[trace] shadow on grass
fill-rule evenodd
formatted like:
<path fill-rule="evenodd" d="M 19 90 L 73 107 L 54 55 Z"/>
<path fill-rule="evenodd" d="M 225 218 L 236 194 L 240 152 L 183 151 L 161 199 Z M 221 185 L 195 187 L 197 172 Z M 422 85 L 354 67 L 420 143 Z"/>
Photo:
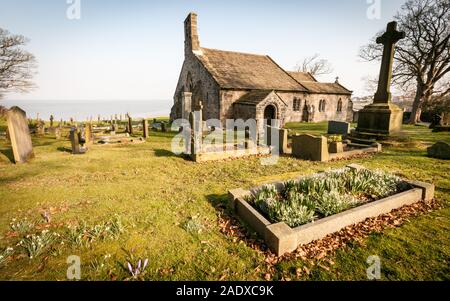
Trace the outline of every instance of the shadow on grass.
<path fill-rule="evenodd" d="M 72 149 L 71 149 L 64 147 L 58 147 L 57 150 L 61 152 L 66 152 L 71 154 L 72 153 Z"/>
<path fill-rule="evenodd" d="M 7 148 L 3 149 L 0 149 L 0 153 L 1 153 L 12 163 L 14 163 L 14 156 L 12 148 Z"/>
<path fill-rule="evenodd" d="M 224 214 L 227 215 L 235 217 L 234 216 L 234 212 L 230 202 L 227 194 L 221 194 L 223 195 L 215 194 L 211 194 L 206 196 L 207 201 L 214 207 L 216 211 L 222 215 Z"/>
<path fill-rule="evenodd" d="M 176 157 L 185 159 L 183 154 L 179 155 L 178 155 L 168 150 L 164 149 L 157 149 L 153 151 L 156 157 Z"/>

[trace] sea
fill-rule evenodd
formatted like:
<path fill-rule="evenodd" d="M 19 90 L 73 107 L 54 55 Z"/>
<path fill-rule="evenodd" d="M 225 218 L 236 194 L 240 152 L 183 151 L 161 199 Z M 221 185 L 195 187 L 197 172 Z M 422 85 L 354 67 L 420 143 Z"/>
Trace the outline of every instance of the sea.
<path fill-rule="evenodd" d="M 69 120 L 73 118 L 78 121 L 85 121 L 91 118 L 97 120 L 99 114 L 102 119 L 108 119 L 117 114 L 119 118 L 121 113 L 124 117 L 128 112 L 132 118 L 145 118 L 168 117 L 170 114 L 170 110 L 173 104 L 173 100 L 113 100 L 109 101 L 103 100 L 72 100 L 68 101 L 64 100 L 53 100 L 49 101 L 41 100 L 11 100 L 5 99 L 0 101 L 0 105 L 9 108 L 13 106 L 18 106 L 26 112 L 28 118 L 36 118 L 39 113 L 39 119 L 48 120 L 52 114 L 55 120 Z"/>

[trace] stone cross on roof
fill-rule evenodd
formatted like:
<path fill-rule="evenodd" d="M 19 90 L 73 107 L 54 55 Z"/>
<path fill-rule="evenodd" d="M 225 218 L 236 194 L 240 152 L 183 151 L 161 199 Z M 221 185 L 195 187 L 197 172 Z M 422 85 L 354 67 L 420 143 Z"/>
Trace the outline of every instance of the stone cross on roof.
<path fill-rule="evenodd" d="M 379 44 L 383 44 L 384 46 L 383 54 L 377 91 L 374 98 L 374 103 L 388 103 L 391 101 L 391 97 L 390 88 L 392 76 L 392 68 L 394 57 L 394 46 L 397 42 L 405 37 L 405 33 L 397 31 L 397 22 L 393 21 L 393 22 L 388 23 L 386 32 L 382 36 L 377 38 L 376 42 Z"/>

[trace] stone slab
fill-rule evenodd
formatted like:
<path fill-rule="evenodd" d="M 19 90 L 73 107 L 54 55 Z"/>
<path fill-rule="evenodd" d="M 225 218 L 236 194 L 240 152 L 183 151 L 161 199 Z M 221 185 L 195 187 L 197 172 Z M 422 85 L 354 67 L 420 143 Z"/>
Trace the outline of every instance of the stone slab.
<path fill-rule="evenodd" d="M 335 121 L 329 121 L 328 124 L 328 134 L 332 134 L 343 135 L 345 136 L 349 134 L 350 133 L 351 125 L 351 124 L 347 122 Z"/>
<path fill-rule="evenodd" d="M 249 225 L 256 232 L 264 238 L 266 234 L 266 229 L 271 223 L 254 208 L 247 202 L 243 198 L 239 198 L 235 200 L 236 203 L 235 210 L 238 216 L 243 219 L 243 221 Z"/>
<path fill-rule="evenodd" d="M 273 224 L 266 226 L 265 240 L 270 249 L 274 251 L 278 256 L 291 252 L 297 249 L 298 245 L 296 233 L 289 226 L 283 222 L 279 223 Z"/>
<path fill-rule="evenodd" d="M 449 160 L 450 158 L 450 144 L 447 143 L 443 141 L 439 141 L 427 149 L 428 156 L 431 157 L 439 159 Z"/>
<path fill-rule="evenodd" d="M 25 111 L 24 111 L 18 107 L 13 107 L 6 112 L 8 128 L 9 138 L 10 139 L 15 163 L 25 163 L 34 157 L 32 142 Z"/>
<path fill-rule="evenodd" d="M 388 213 L 395 209 L 418 202 L 422 200 L 428 201 L 434 199 L 434 185 L 418 181 L 414 181 L 404 180 L 416 187 L 407 191 L 373 202 L 346 211 L 296 228 L 291 228 L 284 223 L 278 223 L 272 224 L 254 208 L 250 204 L 245 201 L 244 196 L 256 193 L 260 187 L 249 190 L 237 189 L 229 192 L 230 201 L 235 202 L 234 209 L 238 216 L 264 238 L 269 247 L 279 256 L 295 250 L 299 245 L 306 244 L 319 239 L 336 232 L 348 226 L 362 222 L 366 219 Z M 359 170 L 366 168 L 357 164 L 351 164 L 346 167 Z M 281 187 L 283 182 L 275 182 L 277 187 Z"/>
<path fill-rule="evenodd" d="M 423 195 L 422 193 L 422 198 L 423 200 L 428 202 L 433 200 L 434 199 L 435 189 L 435 185 L 433 184 L 415 180 L 407 180 L 405 181 L 415 187 L 422 189 Z"/>

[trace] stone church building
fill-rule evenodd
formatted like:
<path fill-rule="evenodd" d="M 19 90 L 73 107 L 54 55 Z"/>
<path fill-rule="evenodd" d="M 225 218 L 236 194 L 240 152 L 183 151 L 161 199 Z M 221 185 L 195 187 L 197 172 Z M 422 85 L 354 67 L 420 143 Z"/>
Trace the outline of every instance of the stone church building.
<path fill-rule="evenodd" d="M 185 58 L 174 97 L 174 105 L 171 111 L 171 121 L 182 118 L 187 119 L 191 111 L 203 110 L 203 120 L 214 119 L 220 119 L 224 125 L 226 119 L 255 119 L 259 122 L 265 119 L 279 119 L 282 127 L 286 122 L 318 122 L 328 120 L 335 120 L 342 121 L 351 120 L 353 112 L 351 98 L 352 92 L 338 83 L 320 83 L 309 73 L 286 71 L 268 56 L 227 51 L 205 48 L 201 47 L 197 30 L 197 17 L 196 13 L 190 13 L 185 22 Z"/>

